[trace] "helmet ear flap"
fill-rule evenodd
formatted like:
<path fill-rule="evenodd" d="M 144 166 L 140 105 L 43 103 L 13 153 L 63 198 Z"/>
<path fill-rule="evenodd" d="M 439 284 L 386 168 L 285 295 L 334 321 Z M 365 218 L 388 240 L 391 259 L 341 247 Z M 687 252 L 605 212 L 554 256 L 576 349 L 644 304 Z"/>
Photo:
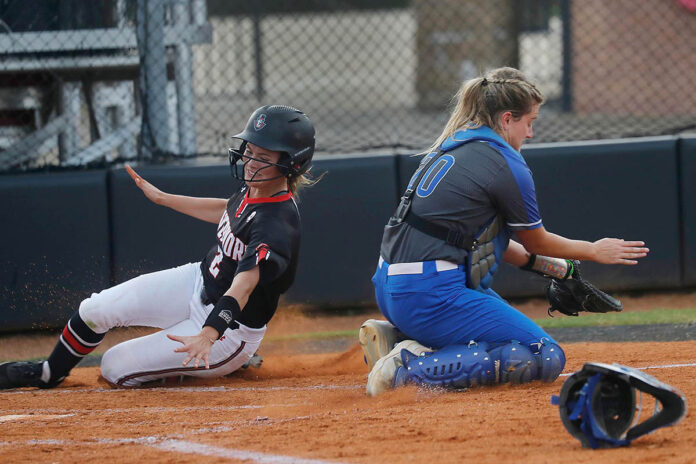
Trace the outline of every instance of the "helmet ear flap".
<path fill-rule="evenodd" d="M 230 147 L 228 150 L 228 155 L 231 173 L 234 178 L 239 178 L 238 174 L 236 170 L 236 166 L 238 161 L 242 160 L 244 152 L 245 152 L 247 143 L 246 141 L 242 141 L 242 142 L 237 149 Z"/>
<path fill-rule="evenodd" d="M 291 177 L 292 170 L 291 169 L 291 158 L 289 154 L 282 152 L 279 160 L 277 163 L 278 168 L 281 174 L 285 177 Z"/>

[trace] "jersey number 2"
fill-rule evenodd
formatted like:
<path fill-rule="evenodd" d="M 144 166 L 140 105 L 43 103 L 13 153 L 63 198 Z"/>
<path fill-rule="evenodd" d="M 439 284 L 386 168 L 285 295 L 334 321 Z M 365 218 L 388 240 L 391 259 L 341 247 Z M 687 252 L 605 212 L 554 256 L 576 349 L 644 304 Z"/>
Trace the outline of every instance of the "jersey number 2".
<path fill-rule="evenodd" d="M 209 268 L 209 271 L 213 277 L 217 277 L 218 274 L 220 269 L 219 270 L 219 265 L 222 259 L 222 251 L 218 245 L 218 249 L 217 253 L 213 259 Z"/>

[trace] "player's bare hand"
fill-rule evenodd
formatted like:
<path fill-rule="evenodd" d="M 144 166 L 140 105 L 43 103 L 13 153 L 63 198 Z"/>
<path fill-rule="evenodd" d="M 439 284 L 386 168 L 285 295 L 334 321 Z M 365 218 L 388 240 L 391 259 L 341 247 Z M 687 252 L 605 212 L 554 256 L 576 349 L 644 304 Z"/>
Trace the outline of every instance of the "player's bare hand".
<path fill-rule="evenodd" d="M 167 337 L 172 340 L 182 343 L 184 345 L 174 350 L 174 352 L 184 352 L 188 354 L 182 364 L 184 366 L 188 365 L 191 360 L 193 360 L 193 366 L 197 369 L 202 362 L 207 370 L 210 368 L 209 361 L 209 357 L 212 346 L 211 339 L 203 334 L 199 334 L 194 336 L 180 336 L 167 334 Z"/>
<path fill-rule="evenodd" d="M 612 238 L 604 238 L 593 243 L 595 253 L 595 257 L 594 261 L 604 264 L 615 264 L 634 265 L 638 263 L 637 259 L 645 257 L 648 254 L 649 250 L 642 241 L 626 241 L 622 239 Z"/>
<path fill-rule="evenodd" d="M 148 199 L 152 201 L 157 204 L 161 204 L 164 197 L 165 193 L 160 190 L 154 186 L 144 179 L 128 165 L 126 164 L 125 168 L 128 173 L 135 183 L 137 187 L 141 189 Z"/>

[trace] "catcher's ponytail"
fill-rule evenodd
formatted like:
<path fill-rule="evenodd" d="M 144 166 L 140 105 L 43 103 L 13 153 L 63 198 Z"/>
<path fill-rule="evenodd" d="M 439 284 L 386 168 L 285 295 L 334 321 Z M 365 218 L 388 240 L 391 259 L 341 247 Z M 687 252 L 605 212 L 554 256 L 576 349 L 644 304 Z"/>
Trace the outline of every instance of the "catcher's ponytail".
<path fill-rule="evenodd" d="M 516 119 L 531 111 L 534 105 L 543 103 L 544 98 L 540 91 L 519 70 L 507 67 L 502 67 L 489 72 L 484 76 L 465 81 L 452 99 L 454 107 L 447 123 L 441 134 L 432 146 L 429 151 L 437 150 L 442 143 L 457 131 L 466 128 L 475 128 L 483 126 L 487 126 L 498 132 L 500 131 L 499 122 L 499 114 L 509 110 Z"/>

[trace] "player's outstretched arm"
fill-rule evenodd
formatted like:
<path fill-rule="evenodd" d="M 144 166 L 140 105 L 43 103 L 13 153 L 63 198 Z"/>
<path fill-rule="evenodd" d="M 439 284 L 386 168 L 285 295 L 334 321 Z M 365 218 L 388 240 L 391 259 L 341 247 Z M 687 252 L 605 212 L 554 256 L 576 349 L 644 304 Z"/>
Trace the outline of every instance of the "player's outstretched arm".
<path fill-rule="evenodd" d="M 256 287 L 259 281 L 259 267 L 255 266 L 251 269 L 238 273 L 234 278 L 231 286 L 214 307 L 199 334 L 192 336 L 181 336 L 166 334 L 169 339 L 182 343 L 182 346 L 173 351 L 178 352 L 184 352 L 188 354 L 183 363 L 185 367 L 192 359 L 195 368 L 202 362 L 209 370 L 209 357 L 212 346 L 218 338 L 220 338 L 226 329 L 234 324 L 238 325 L 235 321 L 240 315 L 252 292 Z"/>
<path fill-rule="evenodd" d="M 644 257 L 648 254 L 649 250 L 642 241 L 627 241 L 616 238 L 604 238 L 594 242 L 568 239 L 546 231 L 543 227 L 537 229 L 516 231 L 517 236 L 526 250 L 531 253 L 554 257 L 593 261 L 604 264 L 615 264 L 634 265 L 638 263 L 637 259 Z"/>
<path fill-rule="evenodd" d="M 217 224 L 225 211 L 227 204 L 227 199 L 193 197 L 170 194 L 162 191 L 144 179 L 138 174 L 128 165 L 125 166 L 128 173 L 135 182 L 136 186 L 140 188 L 148 199 L 157 204 L 166 206 L 177 211 L 204 221 Z"/>

